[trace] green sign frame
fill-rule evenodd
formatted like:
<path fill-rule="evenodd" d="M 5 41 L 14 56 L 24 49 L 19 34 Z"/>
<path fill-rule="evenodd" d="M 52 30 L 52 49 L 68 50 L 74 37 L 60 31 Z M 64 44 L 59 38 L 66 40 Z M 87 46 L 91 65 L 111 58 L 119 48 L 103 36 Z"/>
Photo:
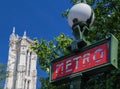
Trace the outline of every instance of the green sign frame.
<path fill-rule="evenodd" d="M 50 67 L 50 83 L 55 84 L 59 84 L 72 81 L 74 79 L 78 78 L 82 75 L 90 76 L 101 72 L 107 71 L 109 70 L 118 68 L 118 40 L 111 34 L 110 34 L 106 36 L 106 38 L 99 41 L 89 46 L 85 47 L 81 49 L 77 52 L 75 53 L 75 52 L 59 58 L 52 61 Z M 108 61 L 106 63 L 90 68 L 77 72 L 70 74 L 69 74 L 65 76 L 60 77 L 55 79 L 52 78 L 53 71 L 53 67 L 54 63 L 58 62 L 70 57 L 75 55 L 77 53 L 80 53 L 84 51 L 89 50 L 100 45 L 105 44 L 103 43 L 107 43 L 108 47 L 108 52 L 107 59 Z"/>

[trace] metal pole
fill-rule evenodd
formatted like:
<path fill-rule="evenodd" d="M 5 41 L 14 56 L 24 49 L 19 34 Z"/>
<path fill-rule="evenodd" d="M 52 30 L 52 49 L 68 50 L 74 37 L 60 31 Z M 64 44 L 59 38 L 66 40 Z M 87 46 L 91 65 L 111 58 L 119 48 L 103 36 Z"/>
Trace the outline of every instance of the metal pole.
<path fill-rule="evenodd" d="M 83 3 L 81 2 L 87 3 L 86 0 L 80 0 L 76 3 Z"/>
<path fill-rule="evenodd" d="M 87 82 L 89 78 L 85 76 L 81 76 L 80 79 L 78 76 L 78 78 L 71 81 L 70 84 L 70 89 L 85 89 L 86 80 Z"/>
<path fill-rule="evenodd" d="M 82 78 L 71 81 L 70 85 L 70 89 L 82 89 L 81 86 L 81 79 Z"/>

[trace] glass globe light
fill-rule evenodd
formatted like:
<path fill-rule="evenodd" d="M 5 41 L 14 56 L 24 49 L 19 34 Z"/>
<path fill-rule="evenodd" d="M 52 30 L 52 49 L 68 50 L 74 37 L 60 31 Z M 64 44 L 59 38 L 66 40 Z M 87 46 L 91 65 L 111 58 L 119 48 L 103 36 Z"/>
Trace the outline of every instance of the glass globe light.
<path fill-rule="evenodd" d="M 89 26 L 91 26 L 94 20 L 94 13 L 92 9 L 88 4 L 84 3 L 77 3 L 79 4 L 75 4 L 70 10 L 68 14 L 68 22 L 71 28 L 72 26 L 73 28 L 74 22 L 74 21 L 76 18 L 78 22 L 86 22 L 89 28 Z"/>

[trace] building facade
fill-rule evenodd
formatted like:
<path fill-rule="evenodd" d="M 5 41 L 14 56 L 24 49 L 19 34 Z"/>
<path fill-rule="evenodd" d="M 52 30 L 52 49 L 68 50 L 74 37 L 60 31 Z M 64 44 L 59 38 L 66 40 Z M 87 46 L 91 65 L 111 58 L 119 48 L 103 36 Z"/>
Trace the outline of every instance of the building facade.
<path fill-rule="evenodd" d="M 7 69 L 8 73 L 7 75 L 9 76 L 7 76 L 4 89 L 36 89 L 36 83 L 37 75 L 36 64 L 37 60 L 37 56 L 34 52 L 29 49 L 30 45 L 34 42 L 26 36 L 26 32 L 25 31 L 23 37 L 18 37 L 18 35 L 15 35 L 15 28 L 13 28 L 13 32 L 10 36 L 9 43 L 9 51 L 8 60 Z"/>

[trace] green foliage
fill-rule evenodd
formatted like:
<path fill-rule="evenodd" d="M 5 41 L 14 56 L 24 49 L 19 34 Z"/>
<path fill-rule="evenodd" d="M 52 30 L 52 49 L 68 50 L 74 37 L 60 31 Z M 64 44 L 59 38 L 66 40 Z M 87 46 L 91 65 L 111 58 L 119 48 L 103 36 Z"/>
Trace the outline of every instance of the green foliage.
<path fill-rule="evenodd" d="M 120 43 L 120 4 L 119 0 L 86 0 L 88 4 L 92 6 L 94 10 L 95 14 L 95 19 L 94 24 L 90 29 L 89 33 L 88 40 L 94 43 L 95 42 L 103 38 L 105 38 L 106 35 L 110 33 L 114 34 L 115 36 L 118 40 Z M 55 39 L 48 42 L 43 39 L 41 39 L 39 43 L 37 39 L 34 40 L 34 45 L 30 47 L 38 54 L 39 65 L 40 63 L 40 68 L 44 70 L 49 74 L 49 64 L 51 60 L 53 60 L 58 57 L 66 54 L 67 53 L 68 53 L 65 48 L 67 45 L 71 43 L 71 39 L 67 37 L 63 34 L 59 34 L 61 35 L 55 37 Z M 86 85 L 83 87 L 86 89 L 120 89 L 120 47 L 119 48 L 118 58 L 119 62 L 119 69 L 114 70 L 102 73 L 95 76 L 91 76 L 85 83 Z M 42 85 L 41 89 L 69 89 L 68 87 L 60 85 L 61 88 L 54 86 L 53 87 L 50 83 L 49 85 L 49 78 L 41 78 L 41 81 Z M 67 9 L 63 14 L 62 12 L 62 16 L 67 16 L 69 9 Z M 75 4 L 78 0 L 71 0 L 70 2 L 72 1 L 72 4 Z M 120 46 L 120 44 L 118 45 Z"/>
<path fill-rule="evenodd" d="M 66 46 L 67 46 L 71 43 L 71 39 L 63 34 L 64 33 L 60 33 L 60 35 L 55 37 L 53 40 L 47 42 L 46 40 L 42 39 L 40 39 L 40 43 L 37 39 L 34 39 L 34 46 L 33 44 L 30 48 L 36 52 L 38 56 L 38 60 L 40 65 L 40 68 L 44 70 L 48 73 L 49 73 L 49 67 L 50 61 L 54 60 L 55 58 L 59 57 L 68 53 L 67 49 L 66 51 Z"/>
<path fill-rule="evenodd" d="M 60 85 L 56 86 L 53 86 L 53 85 L 49 83 L 49 78 L 40 78 L 41 84 L 43 86 L 39 89 L 69 89 L 69 85 L 65 84 L 63 84 L 59 86 Z"/>
<path fill-rule="evenodd" d="M 62 12 L 62 17 L 66 17 L 68 15 L 69 11 L 69 9 L 66 10 Z"/>
<path fill-rule="evenodd" d="M 3 81 L 5 80 L 6 76 L 5 65 L 0 63 L 0 89 L 3 89 Z"/>
<path fill-rule="evenodd" d="M 47 42 L 46 40 L 42 39 L 40 39 L 40 43 L 37 39 L 34 39 L 34 43 L 33 46 L 32 44 L 30 48 L 36 52 L 38 56 L 38 61 L 40 65 L 40 68 L 44 70 L 49 74 L 50 70 L 49 69 L 50 61 L 54 60 L 55 59 L 68 53 L 67 49 L 66 51 L 66 46 L 68 46 L 71 42 L 73 40 L 62 33 L 59 34 L 61 35 L 55 36 L 56 37 L 52 40 Z M 48 80 L 50 79 L 48 78 L 40 78 L 41 83 L 42 85 L 41 89 L 48 89 L 49 86 L 49 89 L 56 89 L 56 87 L 51 85 Z M 61 86 L 57 87 L 57 89 L 61 89 L 63 88 L 60 88 L 65 86 L 64 84 Z"/>
<path fill-rule="evenodd" d="M 120 17 L 120 12 L 119 10 L 120 6 L 120 2 L 117 0 L 98 0 L 96 3 L 95 8 L 94 6 L 95 18 L 96 16 L 95 20 L 94 25 L 92 29 L 92 33 L 91 31 L 92 34 L 89 36 L 93 37 L 90 39 L 95 38 L 97 38 L 94 40 L 99 40 L 105 37 L 105 35 L 110 33 L 114 34 L 119 40 L 120 37 L 117 36 L 119 32 L 120 26 L 119 27 Z M 92 35 L 93 33 L 97 35 Z"/>

